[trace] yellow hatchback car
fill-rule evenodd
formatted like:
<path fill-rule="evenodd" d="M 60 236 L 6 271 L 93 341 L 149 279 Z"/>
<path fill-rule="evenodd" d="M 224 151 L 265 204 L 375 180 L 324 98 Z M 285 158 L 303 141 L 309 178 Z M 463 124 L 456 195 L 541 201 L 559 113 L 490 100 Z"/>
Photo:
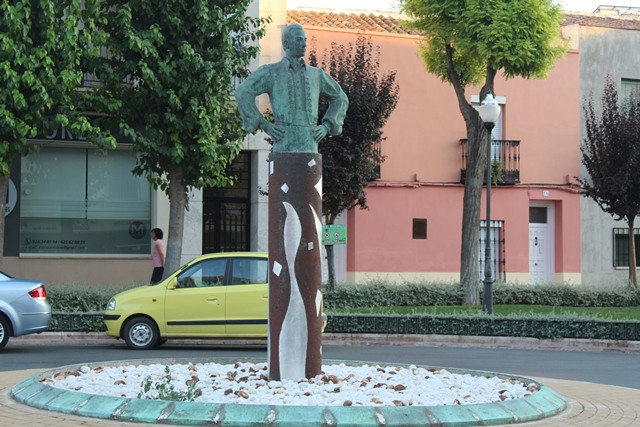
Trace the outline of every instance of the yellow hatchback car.
<path fill-rule="evenodd" d="M 260 337 L 267 337 L 268 327 L 268 253 L 244 252 L 207 254 L 197 257 L 157 284 L 131 289 L 115 295 L 109 302 L 104 315 L 104 322 L 107 328 L 107 335 L 123 339 L 131 349 L 150 349 L 171 338 Z"/>

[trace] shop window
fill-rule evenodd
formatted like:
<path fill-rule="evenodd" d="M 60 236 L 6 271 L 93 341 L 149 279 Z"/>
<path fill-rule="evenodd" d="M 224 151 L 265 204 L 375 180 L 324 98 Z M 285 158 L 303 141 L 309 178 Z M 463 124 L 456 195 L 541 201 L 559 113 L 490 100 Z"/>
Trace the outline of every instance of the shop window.
<path fill-rule="evenodd" d="M 150 254 L 150 245 L 151 189 L 145 178 L 133 175 L 131 171 L 136 163 L 135 154 L 129 151 L 110 151 L 87 148 L 42 147 L 40 151 L 22 158 L 20 192 L 20 253 L 90 254 Z"/>

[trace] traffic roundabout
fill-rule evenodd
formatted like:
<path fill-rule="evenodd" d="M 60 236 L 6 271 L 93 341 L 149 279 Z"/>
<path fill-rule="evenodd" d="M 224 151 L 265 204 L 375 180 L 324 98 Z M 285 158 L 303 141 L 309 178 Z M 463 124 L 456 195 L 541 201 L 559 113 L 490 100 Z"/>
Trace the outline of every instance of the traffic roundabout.
<path fill-rule="evenodd" d="M 326 375 L 300 382 L 304 393 L 287 391 L 286 387 L 266 379 L 264 360 L 205 359 L 150 359 L 70 365 L 44 371 L 30 377 L 13 386 L 10 394 L 17 401 L 35 408 L 74 415 L 119 421 L 175 425 L 265 426 L 461 426 L 513 424 L 543 419 L 561 413 L 566 407 L 566 399 L 551 388 L 529 378 L 490 372 L 454 369 L 418 365 L 382 364 L 325 360 L 323 366 Z M 161 367 L 172 370 L 175 385 L 195 382 L 209 393 L 213 389 L 231 397 L 239 396 L 243 403 L 221 398 L 213 401 L 182 401 L 139 398 L 139 393 L 109 392 L 106 387 L 116 382 L 141 384 L 144 375 Z M 250 384 L 262 391 L 272 388 L 279 394 L 301 394 L 302 400 L 289 400 L 283 403 L 274 398 L 254 404 L 248 399 L 251 395 Z M 467 382 L 473 390 L 485 389 L 490 381 L 500 398 L 487 403 L 470 403 L 479 392 L 459 390 Z M 452 400 L 456 403 L 421 404 L 418 395 L 452 395 L 459 391 L 461 396 Z M 98 385 L 82 387 L 94 373 L 104 373 L 104 390 Z M 373 398 L 364 397 L 349 387 L 350 382 L 362 389 L 370 390 Z M 332 400 L 311 388 L 314 383 L 338 398 Z M 407 377 L 409 373 L 419 376 L 417 382 L 419 392 L 411 392 L 411 379 Z M 189 373 L 186 382 L 175 369 L 183 364 Z M 396 397 L 393 401 L 384 402 L 384 392 Z M 70 385 L 55 384 L 68 378 L 73 380 Z M 526 388 L 519 395 L 517 389 L 519 385 Z M 217 378 L 226 383 L 210 383 Z M 122 378 L 113 375 L 113 371 L 123 374 Z M 139 371 L 138 376 L 124 377 Z M 210 371 L 212 364 L 218 365 L 214 371 Z M 251 379 L 252 371 L 258 379 Z"/>

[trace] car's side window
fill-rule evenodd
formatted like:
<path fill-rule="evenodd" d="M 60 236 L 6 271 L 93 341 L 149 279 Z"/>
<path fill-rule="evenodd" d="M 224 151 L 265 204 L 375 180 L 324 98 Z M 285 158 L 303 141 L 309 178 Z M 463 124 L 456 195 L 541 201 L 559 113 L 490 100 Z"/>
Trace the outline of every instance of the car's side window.
<path fill-rule="evenodd" d="M 237 258 L 233 260 L 233 264 L 231 282 L 232 285 L 267 283 L 268 275 L 268 262 L 266 259 L 258 258 Z"/>
<path fill-rule="evenodd" d="M 224 281 L 227 263 L 227 258 L 218 258 L 216 259 L 209 259 L 192 266 L 178 276 L 178 288 L 185 288 L 221 286 L 224 285 Z"/>

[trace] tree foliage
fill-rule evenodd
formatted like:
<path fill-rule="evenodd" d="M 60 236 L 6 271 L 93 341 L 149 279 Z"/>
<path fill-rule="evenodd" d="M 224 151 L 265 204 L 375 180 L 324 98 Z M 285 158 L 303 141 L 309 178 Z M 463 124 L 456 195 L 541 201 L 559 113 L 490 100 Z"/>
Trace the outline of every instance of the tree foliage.
<path fill-rule="evenodd" d="M 263 20 L 245 15 L 251 0 L 169 0 L 161 4 L 140 0 L 106 0 L 101 3 L 105 23 L 101 27 L 107 54 L 92 64 L 96 76 L 105 83 L 94 91 L 94 106 L 117 120 L 121 131 L 132 143 L 138 157 L 135 173 L 144 174 L 155 187 L 164 190 L 170 197 L 170 219 L 165 273 L 178 269 L 180 264 L 184 218 L 188 187 L 223 186 L 231 181 L 224 171 L 240 150 L 243 136 L 240 119 L 231 97 L 234 78 L 247 76 L 250 61 L 258 52 L 257 41 L 264 35 Z"/>
<path fill-rule="evenodd" d="M 104 146 L 112 146 L 115 140 L 107 134 L 100 134 L 99 129 L 91 125 L 85 116 L 78 114 L 76 107 L 80 93 L 76 90 L 81 84 L 83 76 L 82 65 L 88 56 L 97 55 L 98 50 L 92 47 L 95 22 L 96 3 L 92 0 L 62 0 L 56 1 L 41 0 L 0 2 L 0 105 L 0 211 L 4 213 L 11 164 L 17 159 L 37 149 L 35 145 L 28 144 L 26 140 L 60 126 L 64 126 L 75 134 L 80 134 Z M 4 230 L 4 214 L 0 218 L 0 259 L 3 252 Z"/>
<path fill-rule="evenodd" d="M 355 42 L 344 45 L 332 43 L 330 51 L 325 53 L 320 66 L 338 82 L 349 99 L 349 105 L 345 118 L 342 134 L 328 137 L 319 144 L 319 151 L 323 157 L 323 195 L 322 208 L 328 224 L 333 224 L 337 216 L 343 211 L 359 207 L 363 209 L 367 208 L 365 188 L 374 177 L 374 167 L 384 161 L 379 148 L 384 139 L 382 129 L 398 103 L 399 87 L 395 81 L 396 74 L 394 71 L 381 74 L 379 46 L 374 48 L 370 38 L 360 35 Z M 332 247 L 328 245 L 330 288 L 335 281 Z M 318 66 L 317 53 L 314 46 L 310 53 L 309 65 Z M 322 117 L 327 107 L 327 103 L 321 103 L 319 117 Z"/>
<path fill-rule="evenodd" d="M 366 208 L 366 194 L 364 190 L 374 175 L 374 167 L 384 160 L 378 148 L 380 143 L 384 140 L 382 129 L 397 104 L 399 88 L 395 81 L 396 73 L 392 71 L 380 76 L 380 57 L 379 48 L 375 49 L 370 39 L 359 35 L 356 42 L 343 45 L 332 43 L 330 52 L 326 52 L 320 66 L 332 76 L 340 85 L 349 98 L 349 107 L 346 114 L 341 135 L 327 137 L 319 146 L 319 151 L 323 156 L 323 213 L 330 225 L 343 210 L 357 207 Z M 315 48 L 310 53 L 310 65 L 318 66 Z M 327 104 L 321 103 L 319 117 L 322 117 Z"/>
<path fill-rule="evenodd" d="M 566 50 L 566 44 L 560 41 L 560 25 L 562 14 L 560 7 L 552 0 L 401 0 L 401 6 L 411 19 L 406 24 L 422 33 L 424 38 L 421 47 L 421 53 L 427 70 L 453 86 L 461 113 L 465 122 L 468 142 L 468 157 L 463 206 L 461 262 L 461 283 L 465 290 L 465 304 L 479 304 L 479 246 L 480 204 L 487 152 L 485 141 L 486 132 L 476 111 L 467 99 L 466 88 L 470 85 L 481 85 L 480 100 L 484 99 L 487 93 L 494 93 L 494 82 L 497 71 L 502 71 L 505 77 L 543 78 L 554 63 Z"/>
<path fill-rule="evenodd" d="M 640 213 L 640 94 L 636 94 L 625 100 L 619 98 L 616 84 L 610 76 L 606 79 L 600 102 L 595 103 L 591 96 L 584 107 L 586 130 L 586 137 L 581 146 L 582 162 L 589 176 L 580 180 L 582 191 L 585 196 L 594 200 L 603 211 L 610 214 L 617 220 L 623 220 L 627 223 L 629 232 L 629 284 L 637 286 L 634 230 L 634 220 Z"/>

